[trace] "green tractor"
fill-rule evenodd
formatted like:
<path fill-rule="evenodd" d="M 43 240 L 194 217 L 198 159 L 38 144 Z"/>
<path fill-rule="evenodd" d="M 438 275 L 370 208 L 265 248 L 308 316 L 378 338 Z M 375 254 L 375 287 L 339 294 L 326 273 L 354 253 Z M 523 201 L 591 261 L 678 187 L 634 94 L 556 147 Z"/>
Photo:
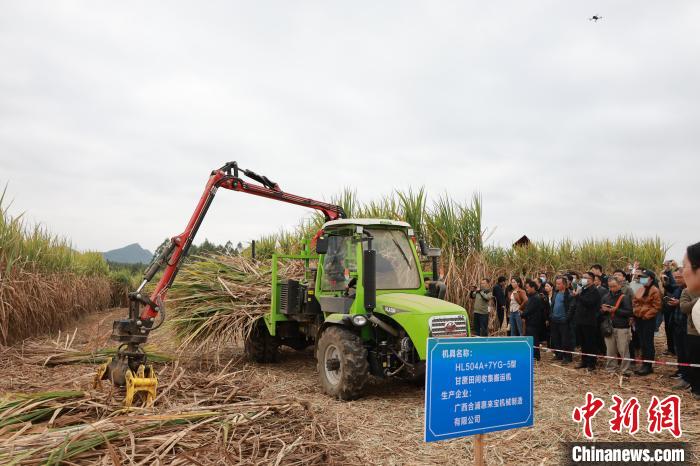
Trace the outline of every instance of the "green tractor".
<path fill-rule="evenodd" d="M 470 333 L 466 311 L 460 306 L 444 301 L 445 285 L 439 281 L 437 262 L 440 252 L 419 241 L 421 254 L 432 261 L 432 272 L 423 272 L 412 227 L 405 222 L 369 219 L 347 219 L 343 207 L 285 192 L 268 177 L 240 167 L 234 160 L 212 171 L 201 196 L 183 232 L 173 237 L 148 267 L 138 288 L 128 294 L 129 306 L 128 317 L 113 321 L 111 338 L 120 344 L 115 356 L 99 367 L 94 384 L 106 379 L 126 389 L 125 405 L 130 406 L 136 394 L 145 395 L 147 405 L 155 401 L 158 380 L 143 348 L 151 332 L 162 324 L 167 293 L 183 264 L 195 237 L 218 190 L 225 189 L 317 210 L 323 214 L 326 222 L 313 242 L 314 253 L 307 242 L 301 255 L 273 255 L 272 303 L 270 312 L 257 322 L 245 343 L 245 349 L 250 358 L 259 362 L 272 362 L 278 359 L 280 345 L 301 350 L 315 343 L 320 376 L 325 393 L 346 400 L 359 397 L 370 374 L 380 377 L 402 377 L 420 381 L 424 377 L 427 337 L 432 336 L 466 336 Z M 304 280 L 279 280 L 277 269 L 279 259 L 303 260 L 306 268 Z M 162 269 L 162 274 L 152 291 L 146 293 L 146 286 Z"/>
<path fill-rule="evenodd" d="M 426 343 L 429 336 L 468 336 L 470 332 L 468 315 L 464 308 L 444 300 L 445 286 L 438 278 L 437 265 L 440 249 L 428 248 L 422 240 L 417 249 L 413 228 L 406 222 L 378 219 L 339 219 L 326 222 L 315 240 L 314 253 L 307 242 L 301 255 L 273 255 L 272 300 L 270 312 L 258 321 L 245 343 L 246 355 L 256 362 L 266 363 L 278 361 L 280 345 L 300 350 L 314 344 L 318 372 L 325 393 L 345 401 L 360 397 L 370 374 L 381 378 L 396 377 L 423 382 L 425 373 Z M 281 279 L 278 275 L 278 263 L 280 259 L 304 261 L 306 267 L 304 280 Z M 432 272 L 423 272 L 420 256 L 432 261 Z"/>

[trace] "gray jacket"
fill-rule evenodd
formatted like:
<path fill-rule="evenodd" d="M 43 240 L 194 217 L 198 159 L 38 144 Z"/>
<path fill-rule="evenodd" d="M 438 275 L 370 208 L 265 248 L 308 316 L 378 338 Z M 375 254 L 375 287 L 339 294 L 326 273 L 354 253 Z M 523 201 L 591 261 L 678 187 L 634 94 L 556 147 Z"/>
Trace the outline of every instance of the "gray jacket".
<path fill-rule="evenodd" d="M 493 295 L 489 289 L 483 290 L 473 291 L 470 294 L 473 300 L 475 298 L 474 307 L 474 313 L 481 314 L 488 314 L 489 310 L 489 303 L 493 297 Z"/>

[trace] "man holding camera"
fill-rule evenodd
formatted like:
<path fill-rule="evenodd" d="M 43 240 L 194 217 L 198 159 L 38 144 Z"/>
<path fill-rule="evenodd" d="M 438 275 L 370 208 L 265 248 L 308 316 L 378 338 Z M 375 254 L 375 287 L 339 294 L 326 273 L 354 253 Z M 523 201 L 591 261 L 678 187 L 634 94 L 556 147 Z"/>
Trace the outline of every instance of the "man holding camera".
<path fill-rule="evenodd" d="M 473 285 L 469 296 L 474 300 L 473 315 L 474 313 L 474 325 L 472 329 L 472 334 L 476 336 L 488 336 L 489 304 L 493 296 L 490 287 L 490 280 L 484 277 L 481 281 L 480 289 Z"/>

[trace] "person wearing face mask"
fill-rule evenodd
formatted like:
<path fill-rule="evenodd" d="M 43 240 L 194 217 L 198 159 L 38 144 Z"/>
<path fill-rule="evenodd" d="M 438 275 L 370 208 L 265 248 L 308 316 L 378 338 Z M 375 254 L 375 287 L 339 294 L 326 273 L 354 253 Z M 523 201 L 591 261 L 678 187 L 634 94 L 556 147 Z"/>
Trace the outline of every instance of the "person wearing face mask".
<path fill-rule="evenodd" d="M 687 248 L 683 263 L 683 270 L 682 274 L 686 287 L 682 292 L 679 304 L 682 313 L 687 316 L 687 326 L 686 345 L 688 362 L 692 364 L 700 364 L 700 333 L 698 327 L 700 324 L 699 319 L 694 319 L 692 315 L 700 313 L 700 306 L 698 298 L 700 297 L 700 242 L 692 245 Z M 696 399 L 700 400 L 700 367 L 689 367 L 687 372 L 688 378 L 691 388 L 691 392 Z"/>
<path fill-rule="evenodd" d="M 656 283 L 656 276 L 651 270 L 644 270 L 640 276 L 640 285 L 643 287 L 636 291 L 633 301 L 633 306 L 635 319 L 642 351 L 642 359 L 647 360 L 654 360 L 655 356 L 654 340 L 654 336 L 656 321 L 656 316 L 661 308 L 662 302 L 661 293 Z M 643 363 L 642 367 L 634 373 L 640 376 L 645 376 L 653 372 L 652 363 Z"/>
<path fill-rule="evenodd" d="M 573 292 L 575 309 L 574 314 L 574 319 L 576 327 L 577 339 L 581 345 L 581 352 L 594 355 L 597 351 L 597 346 L 599 330 L 597 323 L 597 319 L 601 306 L 601 298 L 599 293 L 593 285 L 593 277 L 591 273 L 587 272 L 582 277 L 579 284 L 580 286 Z M 581 362 L 576 368 L 583 369 L 594 370 L 596 365 L 596 360 L 595 356 L 582 356 Z"/>
<path fill-rule="evenodd" d="M 567 277 L 569 284 L 571 290 L 575 290 L 578 286 L 578 285 L 580 278 L 579 273 L 574 271 L 572 271 L 567 274 Z"/>

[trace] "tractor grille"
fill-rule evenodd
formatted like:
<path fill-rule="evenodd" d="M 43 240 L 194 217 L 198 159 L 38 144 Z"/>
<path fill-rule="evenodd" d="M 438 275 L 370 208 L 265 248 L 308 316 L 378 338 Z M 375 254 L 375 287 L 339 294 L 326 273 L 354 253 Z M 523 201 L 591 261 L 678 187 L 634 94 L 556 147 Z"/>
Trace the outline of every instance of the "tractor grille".
<path fill-rule="evenodd" d="M 434 337 L 462 337 L 467 336 L 467 325 L 465 317 L 462 315 L 443 315 L 439 316 L 434 316 L 429 319 L 430 336 Z"/>

